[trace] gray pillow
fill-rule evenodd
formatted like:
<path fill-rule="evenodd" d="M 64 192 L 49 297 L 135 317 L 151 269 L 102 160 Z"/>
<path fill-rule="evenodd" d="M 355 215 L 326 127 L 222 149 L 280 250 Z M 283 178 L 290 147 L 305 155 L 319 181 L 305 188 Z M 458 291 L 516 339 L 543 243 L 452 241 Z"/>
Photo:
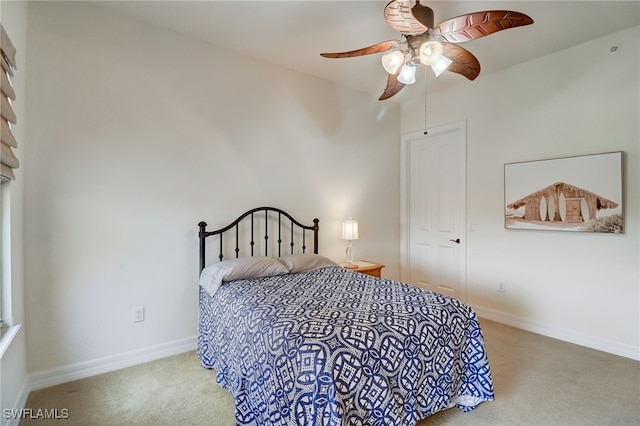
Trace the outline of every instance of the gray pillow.
<path fill-rule="evenodd" d="M 339 266 L 337 263 L 323 256 L 315 254 L 300 254 L 296 255 L 292 255 L 278 258 L 278 259 L 290 273 L 295 273 L 308 271 L 331 266 Z"/>
<path fill-rule="evenodd" d="M 264 256 L 258 256 L 254 257 L 246 257 L 221 261 L 208 266 L 201 273 L 199 284 L 212 295 L 217 291 L 223 281 L 229 281 L 241 279 L 247 279 L 278 275 L 286 274 L 290 271 L 281 263 L 276 259 Z"/>

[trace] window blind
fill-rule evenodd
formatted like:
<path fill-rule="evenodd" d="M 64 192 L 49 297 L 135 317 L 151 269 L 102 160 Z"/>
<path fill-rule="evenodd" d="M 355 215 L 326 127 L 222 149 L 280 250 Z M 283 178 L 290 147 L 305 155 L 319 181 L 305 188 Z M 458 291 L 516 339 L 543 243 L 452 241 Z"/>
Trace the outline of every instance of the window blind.
<path fill-rule="evenodd" d="M 11 105 L 16 96 L 10 79 L 14 76 L 16 60 L 15 61 L 16 49 L 0 23 L 0 64 L 2 72 L 0 74 L 0 140 L 0 177 L 2 181 L 6 181 L 16 179 L 13 170 L 19 167 L 19 162 L 12 149 L 17 149 L 17 144 L 10 127 L 16 123 L 17 117 Z"/>

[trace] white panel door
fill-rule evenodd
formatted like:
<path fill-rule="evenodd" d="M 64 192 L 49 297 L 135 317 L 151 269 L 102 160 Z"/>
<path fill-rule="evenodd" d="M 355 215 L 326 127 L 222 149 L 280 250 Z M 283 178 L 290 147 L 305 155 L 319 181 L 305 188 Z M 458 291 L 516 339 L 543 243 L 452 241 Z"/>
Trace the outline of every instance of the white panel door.
<path fill-rule="evenodd" d="M 403 213 L 405 217 L 403 229 L 404 246 L 403 279 L 411 284 L 464 300 L 466 296 L 465 269 L 465 237 L 466 157 L 466 127 L 464 121 L 451 125 L 430 129 L 427 135 L 422 134 L 404 135 L 403 140 L 403 167 L 404 171 L 403 194 Z"/>

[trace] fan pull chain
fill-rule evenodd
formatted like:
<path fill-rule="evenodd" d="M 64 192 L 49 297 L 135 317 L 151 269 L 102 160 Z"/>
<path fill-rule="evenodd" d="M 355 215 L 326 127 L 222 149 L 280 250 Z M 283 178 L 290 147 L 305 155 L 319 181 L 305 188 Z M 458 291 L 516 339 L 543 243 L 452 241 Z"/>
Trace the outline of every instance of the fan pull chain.
<path fill-rule="evenodd" d="M 426 135 L 428 134 L 427 127 L 427 71 L 427 67 L 423 67 L 425 71 L 424 86 L 424 130 L 423 134 Z"/>

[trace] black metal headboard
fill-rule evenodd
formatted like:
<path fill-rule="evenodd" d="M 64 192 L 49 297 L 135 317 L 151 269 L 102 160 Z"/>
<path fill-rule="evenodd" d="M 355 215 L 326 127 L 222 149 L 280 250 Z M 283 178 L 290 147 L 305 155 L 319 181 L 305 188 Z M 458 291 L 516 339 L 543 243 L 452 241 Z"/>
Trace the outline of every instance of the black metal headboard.
<path fill-rule="evenodd" d="M 281 256 L 288 253 L 283 248 L 282 243 L 289 245 L 289 254 L 296 254 L 296 241 L 301 243 L 298 252 L 305 253 L 307 246 L 306 230 L 313 231 L 313 253 L 318 254 L 318 241 L 319 219 L 313 219 L 313 225 L 304 225 L 295 219 L 288 213 L 280 209 L 272 207 L 258 207 L 245 212 L 234 221 L 225 227 L 212 231 L 206 231 L 207 224 L 203 221 L 199 223 L 200 255 L 200 273 L 206 267 L 206 238 L 217 235 L 219 240 L 219 252 L 218 257 L 221 262 L 224 258 L 224 243 L 233 245 L 235 239 L 235 246 L 233 250 L 237 259 L 241 253 L 245 256 L 254 256 L 254 249 L 263 249 L 264 256 L 269 256 L 272 248 L 272 256 Z M 222 235 L 227 231 L 235 228 L 235 238 Z M 256 233 L 263 236 L 263 241 L 258 241 L 254 238 Z M 276 241 L 269 241 L 269 237 L 274 234 L 278 237 Z M 242 240 L 250 239 L 248 243 L 244 244 L 239 243 Z M 246 253 L 242 251 L 246 249 Z"/>

